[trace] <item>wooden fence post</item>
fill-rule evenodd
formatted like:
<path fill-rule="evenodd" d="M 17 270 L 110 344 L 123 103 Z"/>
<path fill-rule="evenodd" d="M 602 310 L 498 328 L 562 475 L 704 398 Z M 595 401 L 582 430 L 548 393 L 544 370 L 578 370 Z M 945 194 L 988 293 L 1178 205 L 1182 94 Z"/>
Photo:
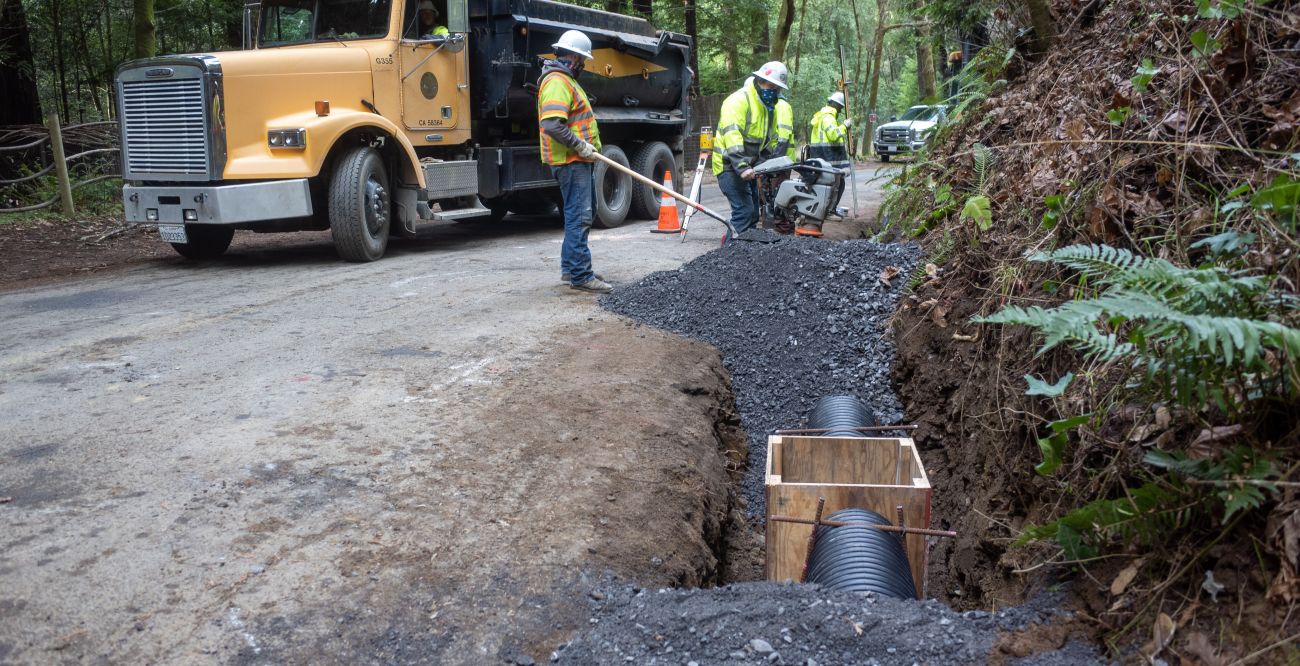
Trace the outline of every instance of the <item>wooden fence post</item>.
<path fill-rule="evenodd" d="M 74 215 L 74 209 L 72 191 L 61 133 L 60 118 L 56 111 L 47 116 L 47 122 L 49 126 L 51 145 L 54 159 L 59 191 L 62 202 L 63 215 L 70 217 Z"/>

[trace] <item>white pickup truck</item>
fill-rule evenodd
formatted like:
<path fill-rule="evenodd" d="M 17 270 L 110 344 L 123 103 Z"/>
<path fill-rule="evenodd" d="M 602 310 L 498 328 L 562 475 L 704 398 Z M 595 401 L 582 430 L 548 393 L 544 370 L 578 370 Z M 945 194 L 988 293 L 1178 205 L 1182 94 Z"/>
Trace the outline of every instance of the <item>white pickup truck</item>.
<path fill-rule="evenodd" d="M 924 144 L 926 134 L 946 118 L 946 105 L 922 105 L 909 108 L 901 118 L 893 117 L 890 122 L 882 125 L 876 131 L 874 139 L 875 149 L 882 162 L 888 162 L 891 156 L 913 153 L 920 149 Z"/>

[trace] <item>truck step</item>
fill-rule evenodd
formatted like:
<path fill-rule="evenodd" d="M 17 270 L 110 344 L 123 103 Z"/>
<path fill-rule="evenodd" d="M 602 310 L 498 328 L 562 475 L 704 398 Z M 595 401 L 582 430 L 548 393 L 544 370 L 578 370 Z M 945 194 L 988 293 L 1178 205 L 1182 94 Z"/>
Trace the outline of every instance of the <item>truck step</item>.
<path fill-rule="evenodd" d="M 486 207 L 477 206 L 473 207 L 437 212 L 433 213 L 433 220 L 456 220 L 491 215 L 492 211 Z"/>

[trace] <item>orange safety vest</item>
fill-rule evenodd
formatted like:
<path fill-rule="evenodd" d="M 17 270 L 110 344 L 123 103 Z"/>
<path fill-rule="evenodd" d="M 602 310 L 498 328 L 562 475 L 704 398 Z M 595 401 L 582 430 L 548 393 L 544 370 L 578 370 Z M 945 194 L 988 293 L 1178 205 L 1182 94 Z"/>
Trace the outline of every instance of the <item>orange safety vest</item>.
<path fill-rule="evenodd" d="M 560 72 L 551 72 L 544 77 L 539 87 L 538 106 L 539 119 L 557 117 L 566 119 L 567 126 L 575 135 L 593 145 L 597 151 L 601 149 L 595 116 L 584 91 L 572 78 Z M 548 135 L 539 127 L 542 161 L 551 165 L 561 165 L 583 160 L 577 153 Z"/>

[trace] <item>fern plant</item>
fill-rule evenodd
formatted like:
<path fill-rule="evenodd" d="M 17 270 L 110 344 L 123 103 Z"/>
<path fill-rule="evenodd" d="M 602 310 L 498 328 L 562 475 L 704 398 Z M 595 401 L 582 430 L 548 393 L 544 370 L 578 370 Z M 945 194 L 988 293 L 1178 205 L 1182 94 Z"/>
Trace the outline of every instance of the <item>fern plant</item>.
<path fill-rule="evenodd" d="M 1212 401 L 1228 415 L 1235 415 L 1249 402 L 1271 396 L 1296 397 L 1300 385 L 1295 363 L 1300 357 L 1300 331 L 1274 318 L 1279 305 L 1290 308 L 1269 293 L 1274 278 L 1213 263 L 1194 269 L 1179 267 L 1165 260 L 1140 257 L 1127 250 L 1101 245 L 1078 245 L 1029 256 L 1030 261 L 1054 263 L 1078 271 L 1087 284 L 1101 291 L 1095 297 L 1073 300 L 1051 309 L 1009 306 L 989 317 L 975 317 L 978 322 L 1033 325 L 1045 336 L 1040 354 L 1062 343 L 1099 362 L 1125 362 L 1140 379 L 1133 386 L 1153 391 L 1158 397 L 1190 408 Z"/>

